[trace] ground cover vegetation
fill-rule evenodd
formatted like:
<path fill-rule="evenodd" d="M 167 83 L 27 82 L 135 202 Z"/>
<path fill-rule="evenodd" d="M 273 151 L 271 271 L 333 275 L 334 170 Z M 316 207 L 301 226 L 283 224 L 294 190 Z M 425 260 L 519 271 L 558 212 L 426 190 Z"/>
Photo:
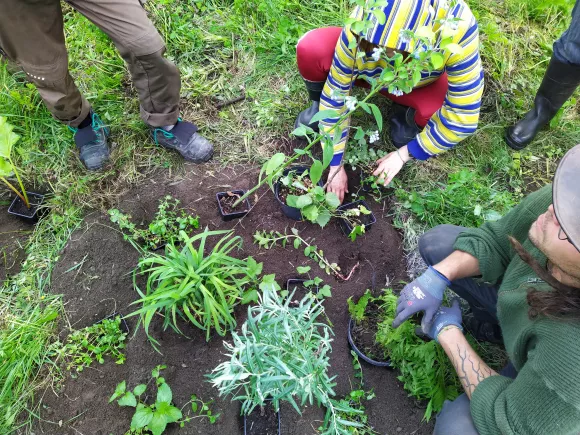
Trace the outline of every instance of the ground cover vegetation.
<path fill-rule="evenodd" d="M 49 379 L 44 368 L 55 365 L 50 344 L 56 341 L 59 319 L 65 314 L 59 298 L 49 292 L 51 274 L 60 252 L 89 207 L 108 211 L 123 190 L 144 180 L 156 168 L 179 173 L 181 164 L 172 154 L 155 147 L 147 137 L 146 130 L 139 118 L 138 103 L 126 70 L 111 41 L 84 18 L 65 5 L 65 24 L 72 76 L 114 134 L 112 162 L 102 173 L 86 173 L 75 155 L 70 131 L 49 116 L 36 92 L 21 73 L 11 74 L 5 64 L 0 65 L 0 113 L 21 137 L 12 150 L 11 159 L 25 186 L 49 192 L 49 214 L 36 226 L 26 246 L 27 256 L 19 273 L 3 282 L 0 291 L 0 433 L 9 433 L 30 422 L 34 415 L 21 412 L 32 407 L 34 392 Z M 503 128 L 529 110 L 551 52 L 551 45 L 566 26 L 573 1 L 509 0 L 468 0 L 479 22 L 482 38 L 482 56 L 487 77 L 479 131 L 453 151 L 423 164 L 410 165 L 393 185 L 394 189 L 382 189 L 380 194 L 394 196 L 397 202 L 393 208 L 397 224 L 405 231 L 406 246 L 412 249 L 422 229 L 441 223 L 476 226 L 487 219 L 496 219 L 528 192 L 550 181 L 559 159 L 567 149 L 580 141 L 579 102 L 573 97 L 552 122 L 552 130 L 541 132 L 533 145 L 521 152 L 511 152 L 503 142 Z M 342 0 L 301 2 L 296 0 L 251 1 L 217 0 L 186 2 L 179 0 L 162 0 L 147 3 L 148 11 L 168 43 L 168 56 L 180 66 L 183 82 L 183 117 L 197 122 L 217 146 L 216 158 L 223 164 L 269 161 L 264 180 L 276 174 L 283 163 L 277 153 L 292 154 L 288 138 L 295 117 L 307 100 L 295 64 L 295 43 L 304 32 L 320 26 L 342 25 L 352 4 Z M 363 144 L 378 127 L 377 111 L 387 113 L 389 104 L 379 97 L 357 94 L 357 102 L 370 104 L 353 114 L 354 140 Z M 351 163 L 364 168 L 373 157 L 389 150 L 388 129 L 383 128 L 369 155 Z M 242 95 L 247 101 L 218 109 L 217 104 Z M 324 168 L 326 159 L 315 157 L 316 139 L 309 139 L 313 157 Z M 322 262 L 317 246 L 306 254 Z M 320 266 L 334 272 L 334 266 L 327 261 Z M 271 237 L 287 240 L 286 235 L 280 234 Z"/>

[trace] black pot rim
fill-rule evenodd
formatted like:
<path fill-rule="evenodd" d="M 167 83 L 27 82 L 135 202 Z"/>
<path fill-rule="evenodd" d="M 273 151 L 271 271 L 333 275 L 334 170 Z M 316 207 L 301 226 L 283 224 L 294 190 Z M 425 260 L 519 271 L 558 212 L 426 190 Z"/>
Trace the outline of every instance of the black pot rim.
<path fill-rule="evenodd" d="M 240 218 L 246 215 L 251 209 L 251 204 L 249 198 L 245 198 L 244 202 L 242 203 L 246 205 L 246 210 L 229 213 L 225 213 L 221 203 L 220 198 L 227 194 L 228 191 L 224 191 L 216 193 L 216 200 L 218 204 L 219 210 L 222 218 L 228 217 L 235 218 Z M 237 189 L 235 190 L 231 190 L 228 192 L 239 194 L 242 196 L 247 193 L 245 190 Z"/>
<path fill-rule="evenodd" d="M 279 409 L 276 413 L 278 417 L 278 435 L 281 435 L 281 409 Z M 244 415 L 244 435 L 248 435 L 247 420 L 248 415 Z M 266 402 L 270 402 L 273 400 L 271 399 L 266 399 Z"/>
<path fill-rule="evenodd" d="M 282 206 L 299 211 L 301 215 L 301 210 L 298 208 L 290 206 L 282 201 L 279 196 L 280 183 L 278 179 L 274 184 L 274 193 L 277 200 Z M 298 165 L 288 167 L 283 171 L 283 175 L 287 175 L 290 171 L 301 171 L 300 174 L 311 168 L 309 167 L 310 166 Z M 318 181 L 318 186 L 324 186 L 322 180 Z"/>
<path fill-rule="evenodd" d="M 290 283 L 291 281 L 295 281 L 303 283 L 306 281 L 310 280 L 309 279 L 295 278 L 291 278 L 287 280 L 286 285 L 286 290 L 290 291 Z M 319 290 L 319 288 L 317 285 L 314 292 L 313 290 L 313 293 L 317 294 Z"/>
<path fill-rule="evenodd" d="M 31 203 L 31 209 L 33 213 L 29 215 L 18 213 L 12 210 L 15 205 L 17 201 L 22 201 L 20 197 L 16 196 L 12 201 L 10 205 L 7 210 L 8 214 L 30 221 L 37 221 L 39 217 L 38 212 L 40 211 L 40 207 L 44 201 L 45 195 L 39 193 L 26 191 L 27 196 L 32 197 L 39 199 L 38 203 L 34 204 Z"/>
<path fill-rule="evenodd" d="M 354 319 L 350 318 L 348 326 L 348 336 L 347 334 L 349 344 L 354 352 L 364 361 L 374 366 L 383 367 L 391 367 L 390 361 L 377 361 L 367 356 L 361 351 L 356 346 L 352 337 L 352 329 L 355 323 Z"/>
<path fill-rule="evenodd" d="M 377 221 L 376 217 L 370 208 L 369 204 L 364 200 L 358 200 L 350 203 L 344 204 L 338 207 L 337 209 L 340 214 L 345 210 L 353 207 L 350 207 L 356 204 L 360 204 L 364 206 L 371 212 L 371 218 L 372 218 L 371 222 L 364 224 L 365 228 L 365 231 L 369 229 L 372 225 L 374 225 Z M 345 219 L 341 217 L 339 217 L 340 220 L 348 230 L 347 237 L 353 229 L 352 225 Z"/>

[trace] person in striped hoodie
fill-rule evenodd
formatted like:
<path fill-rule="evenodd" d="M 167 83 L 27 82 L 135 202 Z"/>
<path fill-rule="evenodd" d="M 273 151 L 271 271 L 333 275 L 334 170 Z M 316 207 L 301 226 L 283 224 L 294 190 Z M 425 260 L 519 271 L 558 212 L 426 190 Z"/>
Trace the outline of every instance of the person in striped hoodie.
<path fill-rule="evenodd" d="M 373 13 L 366 17 L 373 26 L 359 35 L 348 25 L 342 28 L 329 27 L 312 30 L 303 36 L 297 44 L 297 65 L 306 85 L 312 105 L 298 116 L 296 127 L 302 124 L 331 135 L 339 119 L 349 108 L 348 99 L 354 86 L 368 87 L 370 80 L 379 78 L 388 60 L 378 55 L 383 50 L 390 58 L 397 52 L 407 56 L 411 54 L 411 42 L 405 37 L 404 30 L 415 31 L 424 26 L 431 27 L 437 36 L 444 22 L 452 26 L 454 31 L 453 42 L 461 47 L 461 53 L 454 54 L 446 50 L 440 51 L 444 56 L 443 65 L 430 71 L 422 71 L 421 79 L 411 93 L 404 94 L 398 89 L 391 93 L 385 88 L 380 92 L 396 104 L 390 121 L 392 142 L 398 149 L 378 160 L 375 175 L 387 185 L 396 176 L 406 162 L 413 159 L 426 160 L 452 148 L 458 143 L 476 131 L 484 85 L 484 76 L 479 53 L 479 34 L 477 22 L 464 0 L 388 0 L 388 4 L 382 8 L 387 20 L 382 25 Z M 348 191 L 346 174 L 342 162 L 349 131 L 348 118 L 340 127 L 342 137 L 334 147 L 327 190 L 336 194 L 341 202 Z M 334 110 L 336 114 L 321 121 L 319 125 L 312 125 L 311 119 L 320 110 Z M 351 16 L 361 20 L 365 12 L 358 6 Z"/>

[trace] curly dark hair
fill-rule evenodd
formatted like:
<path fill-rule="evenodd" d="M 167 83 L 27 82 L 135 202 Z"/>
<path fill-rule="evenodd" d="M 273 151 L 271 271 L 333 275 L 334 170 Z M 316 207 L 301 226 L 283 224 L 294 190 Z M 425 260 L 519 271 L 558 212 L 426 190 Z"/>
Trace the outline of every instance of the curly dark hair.
<path fill-rule="evenodd" d="M 521 259 L 531 267 L 540 279 L 544 281 L 552 287 L 552 291 L 540 291 L 533 289 L 528 289 L 527 300 L 530 307 L 527 315 L 532 319 L 542 316 L 554 319 L 576 321 L 580 320 L 580 289 L 563 284 L 554 278 L 549 271 L 542 267 L 538 261 L 514 238 L 510 236 L 509 239 L 512 246 Z"/>

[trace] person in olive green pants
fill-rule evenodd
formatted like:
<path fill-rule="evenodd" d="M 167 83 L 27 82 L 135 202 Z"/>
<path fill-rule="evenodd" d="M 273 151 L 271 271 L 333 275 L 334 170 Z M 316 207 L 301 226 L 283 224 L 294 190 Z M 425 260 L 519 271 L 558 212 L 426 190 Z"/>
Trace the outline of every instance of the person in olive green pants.
<path fill-rule="evenodd" d="M 0 13 L 0 49 L 5 57 L 19 66 L 36 87 L 48 109 L 56 119 L 68 125 L 75 133 L 75 142 L 79 150 L 80 158 L 89 170 L 102 169 L 109 156 L 107 141 L 109 130 L 102 122 L 78 89 L 68 70 L 68 62 L 63 25 L 63 16 L 60 0 L 3 0 Z M 157 144 L 176 150 L 188 160 L 199 163 L 209 160 L 214 152 L 210 142 L 198 134 L 196 126 L 179 118 L 180 76 L 178 68 L 164 57 L 165 47 L 163 40 L 149 19 L 139 0 L 69 0 L 71 6 L 90 20 L 110 37 L 127 64 L 140 99 L 141 117 L 150 128 L 153 139 Z"/>

